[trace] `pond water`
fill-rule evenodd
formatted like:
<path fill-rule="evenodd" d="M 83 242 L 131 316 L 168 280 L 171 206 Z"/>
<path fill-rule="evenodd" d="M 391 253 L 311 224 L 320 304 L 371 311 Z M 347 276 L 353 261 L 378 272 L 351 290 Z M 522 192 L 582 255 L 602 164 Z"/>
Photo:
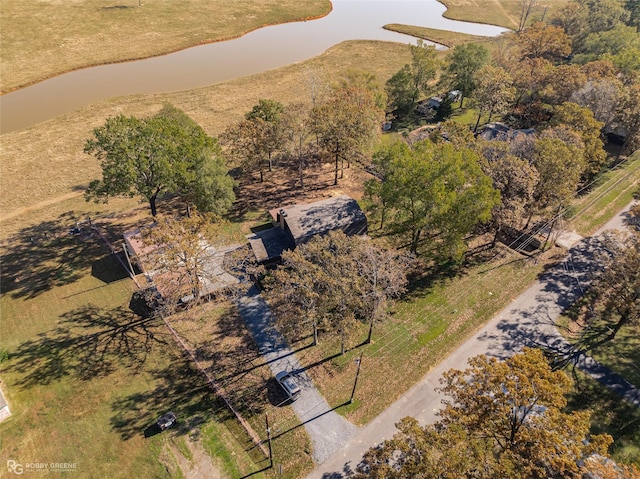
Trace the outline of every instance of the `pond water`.
<path fill-rule="evenodd" d="M 365 39 L 415 43 L 414 38 L 385 30 L 381 26 L 390 23 L 402 23 L 486 36 L 496 36 L 506 30 L 499 27 L 447 20 L 441 16 L 446 8 L 435 0 L 333 0 L 333 12 L 318 20 L 284 24 L 262 28 L 237 39 L 198 46 L 167 55 L 136 61 L 87 68 L 58 76 L 0 97 L 0 132 L 4 133 L 24 128 L 74 110 L 96 101 L 117 96 L 193 89 L 260 72 L 308 59 L 345 40 Z"/>

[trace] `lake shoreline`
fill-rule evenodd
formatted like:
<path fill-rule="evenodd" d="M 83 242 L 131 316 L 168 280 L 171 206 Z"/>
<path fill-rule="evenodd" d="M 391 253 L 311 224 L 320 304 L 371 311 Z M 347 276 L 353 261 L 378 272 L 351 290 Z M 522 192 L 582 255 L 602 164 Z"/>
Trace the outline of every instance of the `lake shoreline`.
<path fill-rule="evenodd" d="M 161 57 L 196 47 L 238 39 L 251 33 L 264 28 L 291 23 L 296 23 L 317 20 L 328 16 L 333 10 L 333 4 L 331 1 L 329 11 L 321 15 L 316 15 L 304 17 L 298 19 L 282 22 L 270 22 L 254 28 L 249 29 L 241 33 L 209 41 L 195 42 L 188 46 L 169 49 L 161 53 L 136 57 L 129 57 L 120 59 L 113 61 L 88 63 L 76 68 L 72 68 L 35 80 L 24 83 L 18 86 L 8 88 L 0 91 L 0 97 L 35 85 L 42 82 L 47 81 L 66 74 L 90 68 L 109 65 L 114 65 Z"/>

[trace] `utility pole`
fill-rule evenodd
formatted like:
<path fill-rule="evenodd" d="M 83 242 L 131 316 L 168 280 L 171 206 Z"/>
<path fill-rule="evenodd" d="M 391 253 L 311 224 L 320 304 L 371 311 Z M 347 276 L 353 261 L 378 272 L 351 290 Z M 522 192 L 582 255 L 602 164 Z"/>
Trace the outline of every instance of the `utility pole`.
<path fill-rule="evenodd" d="M 273 466 L 272 442 L 271 433 L 269 425 L 268 416 L 269 415 L 265 414 L 266 423 L 266 427 L 268 442 L 268 446 L 270 465 L 269 467 L 272 468 Z"/>
<path fill-rule="evenodd" d="M 356 361 L 357 365 L 357 369 L 354 384 L 349 402 L 350 404 L 353 403 L 355 393 L 358 380 L 360 372 L 363 354 L 363 352 L 362 351 L 359 357 Z"/>
<path fill-rule="evenodd" d="M 549 231 L 542 248 L 543 253 L 545 251 L 551 237 L 552 232 L 555 225 L 559 218 L 561 217 L 562 205 L 559 205 L 556 213 L 552 219 L 549 226 Z"/>

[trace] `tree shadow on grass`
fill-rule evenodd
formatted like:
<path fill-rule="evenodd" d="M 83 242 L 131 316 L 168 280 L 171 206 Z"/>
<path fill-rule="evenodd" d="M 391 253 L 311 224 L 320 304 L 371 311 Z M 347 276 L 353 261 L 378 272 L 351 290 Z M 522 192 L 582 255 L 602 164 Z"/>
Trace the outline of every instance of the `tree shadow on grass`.
<path fill-rule="evenodd" d="M 126 440 L 139 435 L 145 436 L 152 429 L 158 418 L 167 412 L 172 410 L 176 415 L 176 422 L 171 428 L 174 434 L 187 434 L 193 429 L 204 423 L 210 418 L 213 411 L 222 410 L 216 402 L 214 393 L 204 376 L 197 371 L 185 358 L 175 357 L 169 366 L 146 372 L 153 377 L 155 386 L 147 391 L 137 392 L 118 399 L 112 402 L 111 407 L 114 413 L 111 419 L 112 428 L 120 434 L 122 438 Z"/>
<path fill-rule="evenodd" d="M 576 390 L 568 395 L 567 411 L 581 411 L 588 410 L 592 411 L 591 434 L 609 433 L 613 438 L 614 442 L 610 449 L 610 453 L 616 455 L 618 460 L 622 459 L 628 463 L 640 461 L 640 453 L 636 445 L 640 442 L 640 408 L 635 407 L 625 400 L 621 400 L 619 396 L 596 382 L 581 375 L 576 375 Z"/>
<path fill-rule="evenodd" d="M 86 218 L 78 222 L 79 215 L 72 211 L 61 214 L 57 219 L 25 227 L 2 242 L 0 282 L 2 294 L 9 294 L 15 298 L 33 298 L 56 287 L 73 283 L 83 277 L 89 269 L 94 277 L 106 283 L 112 282 L 126 277 L 126 271 L 106 249 L 103 241 L 97 233 L 97 227 L 102 230 L 109 229 L 109 224 L 100 222 L 101 218 L 94 218 L 93 224 Z"/>
<path fill-rule="evenodd" d="M 85 381 L 98 376 L 106 376 L 117 369 L 124 367 L 136 372 L 143 366 L 154 343 L 166 344 L 167 338 L 162 321 L 155 318 L 143 318 L 122 307 L 106 309 L 88 305 L 66 313 L 61 316 L 57 327 L 45 333 L 39 334 L 37 339 L 24 342 L 12 353 L 12 370 L 19 372 L 22 378 L 19 384 L 25 387 L 47 384 L 67 376 L 75 376 Z"/>
<path fill-rule="evenodd" d="M 225 426 L 239 444 L 257 464 L 265 459 L 263 454 L 240 424 L 228 406 L 216 393 L 206 378 L 186 356 L 173 349 L 169 366 L 148 372 L 153 378 L 154 387 L 146 391 L 134 393 L 111 402 L 112 415 L 111 424 L 114 430 L 125 440 L 140 436 L 149 437 L 157 434 L 190 435 L 198 434 L 204 424 L 212 420 Z M 177 417 L 175 424 L 168 430 L 160 431 L 156 424 L 158 417 L 171 410 Z M 238 410 L 240 405 L 233 404 Z"/>
<path fill-rule="evenodd" d="M 73 212 L 63 214 L 56 220 L 47 221 L 23 229 L 2 243 L 4 251 L 0 259 L 2 270 L 0 276 L 2 293 L 18 298 L 32 298 L 55 287 L 75 282 L 84 275 L 84 268 L 88 267 L 95 258 L 104 255 L 103 246 L 88 234 L 75 234 L 71 231 L 74 227 Z"/>
<path fill-rule="evenodd" d="M 107 283 L 123 278 L 125 274 L 124 268 L 114 260 L 115 256 L 109 253 L 98 231 L 113 240 L 121 237 L 122 232 L 132 228 L 136 224 L 135 211 L 127 214 L 93 216 L 90 221 L 84 213 L 69 211 L 60 215 L 55 219 L 28 226 L 2 241 L 0 261 L 2 268 L 0 272 L 0 291 L 15 298 L 33 298 L 56 287 L 73 283 L 83 277 L 89 269 L 96 278 Z"/>

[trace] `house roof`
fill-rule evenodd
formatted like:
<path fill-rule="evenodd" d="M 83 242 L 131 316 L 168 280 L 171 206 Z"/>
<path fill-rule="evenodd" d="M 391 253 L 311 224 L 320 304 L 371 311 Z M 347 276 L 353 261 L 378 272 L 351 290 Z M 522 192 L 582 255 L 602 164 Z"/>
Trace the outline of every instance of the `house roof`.
<path fill-rule="evenodd" d="M 512 139 L 521 134 L 528 135 L 535 133 L 534 128 L 522 129 L 513 129 L 505 124 L 498 122 L 488 123 L 480 134 L 479 137 L 485 140 L 501 140 L 503 141 Z"/>
<path fill-rule="evenodd" d="M 275 226 L 268 229 L 258 231 L 246 237 L 255 255 L 257 261 L 261 263 L 279 257 L 286 250 L 291 250 L 296 246 L 290 235 L 278 226 Z"/>
<path fill-rule="evenodd" d="M 162 249 L 155 245 L 149 244 L 145 245 L 141 238 L 141 231 L 139 229 L 123 233 L 123 235 L 128 252 L 132 254 L 150 281 L 154 283 L 159 293 L 163 296 L 168 296 L 172 293 L 171 289 L 180 287 L 178 283 L 182 275 L 177 270 L 169 271 L 163 268 L 158 268 L 157 261 L 149 261 L 150 254 L 162 255 Z M 227 288 L 239 282 L 238 278 L 226 272 L 223 266 L 224 256 L 240 246 L 236 244 L 225 246 L 214 246 L 204 240 L 200 240 L 200 246 L 202 253 L 201 260 L 204 264 L 200 278 L 202 296 L 207 295 Z M 183 266 L 177 265 L 178 270 Z"/>
<path fill-rule="evenodd" d="M 296 244 L 304 243 L 312 236 L 325 233 L 329 231 L 341 229 L 348 233 L 350 227 L 354 226 L 359 230 L 364 223 L 364 232 L 366 232 L 366 217 L 357 202 L 345 194 L 308 204 L 299 204 L 283 208 L 279 211 L 279 215 L 285 214 L 285 222 Z"/>
<path fill-rule="evenodd" d="M 345 195 L 342 195 L 307 204 L 303 203 L 281 207 L 269 211 L 275 226 L 268 229 L 257 231 L 246 237 L 259 263 L 278 258 L 286 250 L 293 250 L 295 246 L 306 242 L 313 236 L 326 233 L 333 230 L 341 230 L 348 234 L 367 234 L 367 221 L 366 217 L 355 200 Z"/>

